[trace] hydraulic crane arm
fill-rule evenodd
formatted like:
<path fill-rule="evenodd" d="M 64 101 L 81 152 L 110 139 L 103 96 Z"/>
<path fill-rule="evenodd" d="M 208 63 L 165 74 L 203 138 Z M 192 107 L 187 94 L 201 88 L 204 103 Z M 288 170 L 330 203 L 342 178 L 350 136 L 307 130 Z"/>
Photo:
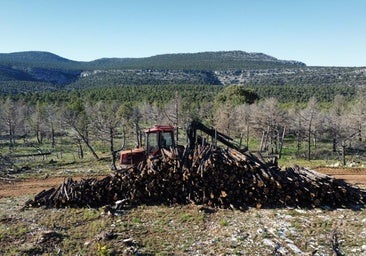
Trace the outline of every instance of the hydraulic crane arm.
<path fill-rule="evenodd" d="M 187 137 L 189 141 L 189 145 L 192 149 L 195 146 L 197 138 L 197 130 L 199 130 L 205 133 L 220 142 L 229 147 L 239 151 L 242 152 L 247 150 L 245 149 L 241 149 L 239 145 L 237 145 L 231 137 L 220 132 L 213 128 L 209 128 L 201 123 L 197 121 L 193 121 L 188 124 L 186 131 L 187 133 Z"/>

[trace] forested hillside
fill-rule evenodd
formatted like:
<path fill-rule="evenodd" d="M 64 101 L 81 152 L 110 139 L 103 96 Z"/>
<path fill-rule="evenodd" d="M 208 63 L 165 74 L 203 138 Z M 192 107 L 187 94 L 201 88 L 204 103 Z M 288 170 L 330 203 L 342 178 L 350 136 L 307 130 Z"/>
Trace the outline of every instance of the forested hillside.
<path fill-rule="evenodd" d="M 173 54 L 166 54 L 143 58 L 105 58 L 87 62 L 81 62 L 69 60 L 48 52 L 23 52 L 4 54 L 0 54 L 0 94 L 2 95 L 43 92 L 117 86 L 136 85 L 230 85 L 235 84 L 247 86 L 254 90 L 261 96 L 281 96 L 281 101 L 289 99 L 297 101 L 303 101 L 309 99 L 308 95 L 315 90 L 323 94 L 328 91 L 336 91 L 348 96 L 366 85 L 366 69 L 359 67 L 350 68 L 342 67 L 308 67 L 303 62 L 280 60 L 262 53 L 249 53 L 241 51 L 228 51 L 226 52 L 212 52 Z M 327 95 L 327 101 L 333 97 L 334 92 Z M 284 89 L 288 90 L 289 94 L 283 95 Z"/>

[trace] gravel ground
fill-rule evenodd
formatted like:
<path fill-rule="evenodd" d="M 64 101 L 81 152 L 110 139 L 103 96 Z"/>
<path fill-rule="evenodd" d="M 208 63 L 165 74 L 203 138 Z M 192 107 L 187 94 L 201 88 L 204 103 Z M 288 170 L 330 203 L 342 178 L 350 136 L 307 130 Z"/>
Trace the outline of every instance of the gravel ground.
<path fill-rule="evenodd" d="M 196 205 L 174 206 L 143 206 L 122 210 L 111 216 L 102 209 L 47 209 L 37 208 L 21 210 L 28 196 L 0 198 L 0 254 L 5 255 L 134 255 L 164 255 L 168 254 L 179 255 L 366 255 L 366 210 L 355 211 L 348 209 L 327 210 L 323 209 L 306 210 L 302 209 L 259 209 L 251 208 L 246 211 L 214 209 Z"/>

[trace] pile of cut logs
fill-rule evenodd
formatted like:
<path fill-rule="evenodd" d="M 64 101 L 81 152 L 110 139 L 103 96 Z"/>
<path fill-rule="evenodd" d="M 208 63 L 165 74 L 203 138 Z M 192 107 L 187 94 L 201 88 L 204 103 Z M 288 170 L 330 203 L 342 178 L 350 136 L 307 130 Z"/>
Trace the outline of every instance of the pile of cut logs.
<path fill-rule="evenodd" d="M 162 150 L 162 156 L 142 162 L 137 166 L 106 177 L 100 180 L 94 179 L 84 179 L 80 181 L 75 181 L 70 178 L 66 180 L 59 187 L 44 191 L 35 196 L 34 200 L 28 201 L 26 205 L 36 207 L 40 206 L 53 207 L 99 207 L 105 205 L 112 205 L 116 202 L 122 202 L 129 205 L 148 204 L 180 204 L 195 203 L 220 208 L 232 208 L 244 210 L 250 207 L 264 208 L 283 207 L 291 207 L 312 208 L 316 207 L 341 208 L 350 208 L 355 209 L 364 207 L 366 192 L 345 182 L 314 171 L 296 166 L 291 168 L 281 169 L 275 164 L 265 162 L 260 157 L 249 152 L 241 153 L 235 150 L 206 145 L 192 149 L 188 148 L 178 157 L 168 151 Z"/>

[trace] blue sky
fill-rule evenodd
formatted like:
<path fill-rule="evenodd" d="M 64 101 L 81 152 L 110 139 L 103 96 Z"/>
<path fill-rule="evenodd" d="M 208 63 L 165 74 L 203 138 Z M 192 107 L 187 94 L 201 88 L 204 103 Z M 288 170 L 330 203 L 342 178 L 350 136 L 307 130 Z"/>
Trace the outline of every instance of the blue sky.
<path fill-rule="evenodd" d="M 366 66 L 366 0 L 196 0 L 133 0 L 31 0 L 0 0 L 0 53 L 34 50 L 48 51 L 72 60 L 88 61 L 104 57 L 145 57 L 167 53 L 183 53 L 192 52 L 241 50 L 249 52 L 261 52 L 280 59 L 301 61 L 310 66 Z"/>

